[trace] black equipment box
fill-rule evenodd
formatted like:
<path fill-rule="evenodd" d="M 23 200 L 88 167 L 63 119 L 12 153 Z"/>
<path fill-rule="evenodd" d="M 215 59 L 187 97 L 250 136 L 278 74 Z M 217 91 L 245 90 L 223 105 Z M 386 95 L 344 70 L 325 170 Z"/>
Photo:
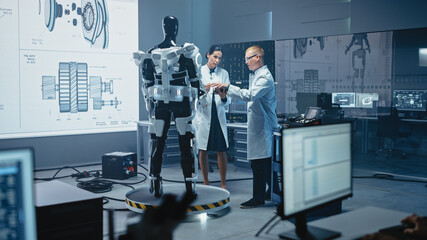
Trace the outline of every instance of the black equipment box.
<path fill-rule="evenodd" d="M 76 239 L 88 239 L 103 240 L 103 201 L 102 197 L 85 190 L 79 188 L 62 182 L 57 180 L 35 183 L 35 201 L 37 225 L 37 239 L 42 240 L 47 239 L 51 240 Z"/>
<path fill-rule="evenodd" d="M 136 153 L 128 152 L 114 152 L 108 153 L 102 156 L 102 178 L 116 179 L 123 180 L 137 175 L 137 158 Z"/>

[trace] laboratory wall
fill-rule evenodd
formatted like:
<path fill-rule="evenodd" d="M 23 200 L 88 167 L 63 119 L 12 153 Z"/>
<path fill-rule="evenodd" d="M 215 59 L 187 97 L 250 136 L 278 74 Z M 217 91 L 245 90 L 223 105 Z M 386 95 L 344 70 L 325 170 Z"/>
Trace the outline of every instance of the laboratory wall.
<path fill-rule="evenodd" d="M 214 0 L 212 4 L 212 43 L 226 43 L 268 40 L 293 39 L 297 38 L 349 34 L 361 32 L 371 32 L 423 27 L 427 25 L 427 20 L 424 16 L 427 2 L 422 0 L 401 1 L 397 0 L 378 0 L 374 1 L 366 0 L 325 0 L 321 1 L 313 0 L 303 0 L 299 1 L 289 0 L 267 0 L 263 1 L 251 0 Z"/>

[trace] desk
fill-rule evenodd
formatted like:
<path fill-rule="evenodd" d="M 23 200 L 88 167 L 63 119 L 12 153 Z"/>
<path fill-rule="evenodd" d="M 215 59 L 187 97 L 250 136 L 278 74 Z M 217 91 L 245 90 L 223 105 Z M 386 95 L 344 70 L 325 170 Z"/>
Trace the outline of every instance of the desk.
<path fill-rule="evenodd" d="M 400 224 L 400 220 L 411 214 L 403 212 L 374 207 L 364 207 L 356 210 L 340 214 L 308 223 L 308 225 L 332 230 L 341 232 L 341 237 L 336 239 L 354 239 L 366 235 L 366 234 L 376 232 L 380 229 Z"/>
<path fill-rule="evenodd" d="M 247 129 L 247 123 L 227 123 L 227 127 L 231 128 L 246 129 Z"/>
<path fill-rule="evenodd" d="M 373 121 L 372 120 L 376 121 L 379 119 L 375 116 L 357 116 L 353 118 L 359 120 L 360 120 L 361 124 L 362 137 L 361 146 L 361 152 L 364 153 L 368 153 L 369 139 L 369 128 L 368 130 L 369 125 L 369 121 Z M 402 118 L 398 121 L 405 122 L 416 124 L 427 124 L 427 120 L 421 119 L 412 119 Z"/>
<path fill-rule="evenodd" d="M 233 133 L 229 135 L 229 141 L 230 147 L 229 152 L 233 159 L 234 165 L 237 166 L 246 168 L 250 168 L 250 162 L 247 158 L 247 123 L 227 123 L 228 130 L 229 129 L 230 129 L 229 133 L 231 132 Z"/>
<path fill-rule="evenodd" d="M 378 118 L 376 117 L 360 116 L 362 117 L 355 117 L 355 119 L 360 120 L 361 124 L 362 133 L 361 150 L 362 153 L 367 153 L 368 151 L 369 135 L 368 134 L 368 121 L 371 120 L 378 120 Z"/>
<path fill-rule="evenodd" d="M 140 126 L 147 127 L 151 125 L 151 123 L 147 120 L 143 120 L 145 121 L 136 121 L 137 125 L 137 156 L 138 162 L 139 162 L 142 156 L 141 153 L 141 133 Z M 227 123 L 227 127 L 237 129 L 247 129 L 247 123 Z M 143 142 L 144 146 L 148 146 L 148 140 L 144 141 Z M 176 123 L 172 122 L 171 121 L 171 125 L 173 125 Z M 148 156 L 148 154 L 144 154 L 147 156 Z"/>
<path fill-rule="evenodd" d="M 366 235 L 372 233 L 377 232 L 381 229 L 393 226 L 398 225 L 402 219 L 410 215 L 409 213 L 375 207 L 368 206 L 362 208 L 313 221 L 307 223 L 309 226 L 313 226 L 325 229 L 337 231 L 341 233 L 340 237 L 335 239 L 344 240 L 352 240 Z M 280 239 L 278 235 L 287 231 L 295 230 L 293 224 L 287 221 L 281 221 L 269 232 L 265 232 L 257 238 L 254 233 L 249 231 L 248 235 L 240 235 L 239 238 L 235 238 L 229 237 L 231 239 L 275 240 Z"/>

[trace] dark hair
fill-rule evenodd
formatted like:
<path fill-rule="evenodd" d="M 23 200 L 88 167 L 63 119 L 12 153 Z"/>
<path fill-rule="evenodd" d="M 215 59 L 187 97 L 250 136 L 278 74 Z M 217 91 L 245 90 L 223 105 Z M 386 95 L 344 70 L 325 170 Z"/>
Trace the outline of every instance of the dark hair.
<path fill-rule="evenodd" d="M 211 55 L 212 54 L 216 51 L 218 51 L 222 52 L 222 47 L 219 45 L 212 45 L 206 55 L 207 58 L 207 54 Z"/>

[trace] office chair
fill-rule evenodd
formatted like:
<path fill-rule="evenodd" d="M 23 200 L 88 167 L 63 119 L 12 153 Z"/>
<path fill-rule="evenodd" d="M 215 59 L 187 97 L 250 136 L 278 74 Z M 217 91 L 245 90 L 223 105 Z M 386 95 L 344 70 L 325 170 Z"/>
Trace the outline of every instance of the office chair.
<path fill-rule="evenodd" d="M 398 116 L 398 112 L 396 108 L 392 108 L 390 114 L 391 115 L 378 116 L 378 120 L 377 135 L 380 139 L 380 146 L 376 153 L 377 154 L 384 152 L 386 159 L 390 158 L 397 154 L 399 155 L 404 159 L 408 156 L 404 151 L 396 150 L 395 147 L 396 143 L 399 138 L 408 138 L 412 131 L 412 127 L 409 131 L 400 132 L 401 123 Z M 388 144 L 386 139 L 389 139 Z"/>

